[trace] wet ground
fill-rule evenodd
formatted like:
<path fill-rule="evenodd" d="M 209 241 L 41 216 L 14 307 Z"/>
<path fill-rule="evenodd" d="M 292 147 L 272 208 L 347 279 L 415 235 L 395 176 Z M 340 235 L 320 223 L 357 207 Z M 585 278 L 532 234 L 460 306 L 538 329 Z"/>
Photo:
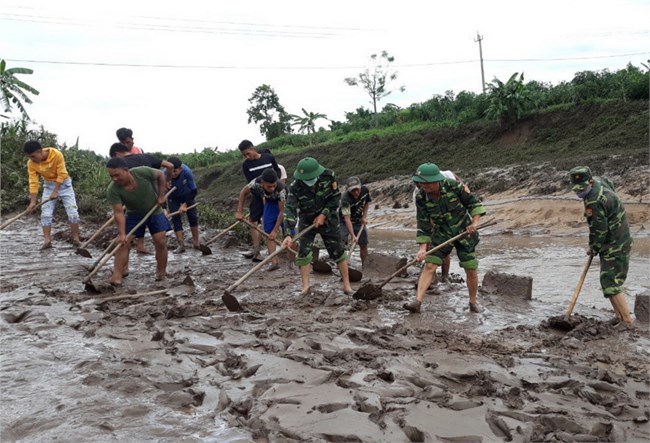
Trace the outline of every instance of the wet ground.
<path fill-rule="evenodd" d="M 168 281 L 154 282 L 154 256 L 133 256 L 129 276 L 115 293 L 88 294 L 81 283 L 94 259 L 80 257 L 66 241 L 63 225 L 53 250 L 39 252 L 41 237 L 34 222 L 0 232 L 3 246 L 0 307 L 2 415 L 0 441 L 122 441 L 217 442 L 262 441 L 397 442 L 422 441 L 461 442 L 524 441 L 647 441 L 650 400 L 650 336 L 645 324 L 631 331 L 610 327 L 611 308 L 599 293 L 596 261 L 576 306 L 571 331 L 554 328 L 553 318 L 563 316 L 585 262 L 586 237 L 527 236 L 489 231 L 481 238 L 479 279 L 490 270 L 534 277 L 532 301 L 491 294 L 479 294 L 484 313 L 469 314 L 466 289 L 455 256 L 451 262 L 456 283 L 440 283 L 430 290 L 421 315 L 408 315 L 400 307 L 413 296 L 417 269 L 385 286 L 381 298 L 371 302 L 354 301 L 343 295 L 336 275 L 313 275 L 313 295 L 301 298 L 298 271 L 285 261 L 280 271 L 257 273 L 233 292 L 247 311 L 229 314 L 220 299 L 225 289 L 253 265 L 241 255 L 245 248 L 215 243 L 210 257 L 192 250 L 180 255 L 170 254 Z M 413 232 L 371 230 L 372 253 L 385 258 L 364 271 L 364 278 L 378 283 L 392 273 L 391 259 L 414 254 Z M 635 294 L 649 288 L 650 238 L 636 237 L 628 282 L 630 308 Z M 92 281 L 99 283 L 108 281 L 108 265 Z M 137 297 L 108 301 L 104 298 L 130 294 Z M 158 289 L 168 292 L 142 296 L 137 294 Z M 102 249 L 89 249 L 96 258 Z M 351 264 L 358 267 L 358 255 Z"/>

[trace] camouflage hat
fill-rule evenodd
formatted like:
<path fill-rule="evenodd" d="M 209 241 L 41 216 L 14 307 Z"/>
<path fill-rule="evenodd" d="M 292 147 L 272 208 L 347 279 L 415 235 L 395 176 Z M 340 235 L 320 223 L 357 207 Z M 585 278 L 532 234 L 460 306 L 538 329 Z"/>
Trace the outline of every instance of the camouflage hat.
<path fill-rule="evenodd" d="M 440 172 L 440 170 L 438 166 L 432 163 L 424 163 L 419 166 L 417 170 L 415 175 L 412 176 L 413 181 L 421 183 L 430 183 L 443 181 L 445 178 Z"/>
<path fill-rule="evenodd" d="M 306 157 L 299 162 L 295 171 L 293 175 L 295 179 L 302 180 L 311 180 L 318 177 L 324 172 L 325 168 L 319 164 L 317 160 L 311 157 Z"/>
<path fill-rule="evenodd" d="M 570 179 L 572 186 L 572 191 L 576 192 L 581 190 L 588 186 L 589 182 L 592 178 L 592 175 L 589 167 L 584 166 L 580 166 L 574 168 L 569 171 Z"/>
<path fill-rule="evenodd" d="M 347 191 L 350 191 L 356 189 L 361 189 L 361 181 L 359 177 L 353 176 L 349 178 L 348 177 L 347 183 L 346 181 Z"/>

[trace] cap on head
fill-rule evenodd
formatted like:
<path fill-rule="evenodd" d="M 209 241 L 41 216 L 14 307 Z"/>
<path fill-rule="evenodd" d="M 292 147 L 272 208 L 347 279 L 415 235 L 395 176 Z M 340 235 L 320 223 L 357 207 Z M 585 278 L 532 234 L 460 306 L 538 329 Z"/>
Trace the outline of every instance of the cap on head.
<path fill-rule="evenodd" d="M 348 179 L 346 183 L 347 189 L 347 191 L 351 191 L 355 189 L 361 189 L 361 181 L 359 177 L 353 176 L 349 178 Z"/>
<path fill-rule="evenodd" d="M 572 191 L 576 192 L 582 190 L 588 186 L 589 182 L 592 178 L 592 174 L 589 167 L 584 166 L 580 166 L 574 168 L 569 171 L 570 179 L 572 186 Z"/>
<path fill-rule="evenodd" d="M 321 165 L 318 162 L 315 158 L 310 157 L 306 157 L 299 162 L 295 171 L 293 175 L 295 179 L 302 180 L 311 180 L 318 177 L 324 172 L 325 168 Z"/>
<path fill-rule="evenodd" d="M 439 182 L 445 180 L 445 177 L 441 174 L 438 166 L 432 163 L 424 163 L 419 166 L 416 172 L 412 177 L 412 180 L 419 183 L 428 183 Z"/>

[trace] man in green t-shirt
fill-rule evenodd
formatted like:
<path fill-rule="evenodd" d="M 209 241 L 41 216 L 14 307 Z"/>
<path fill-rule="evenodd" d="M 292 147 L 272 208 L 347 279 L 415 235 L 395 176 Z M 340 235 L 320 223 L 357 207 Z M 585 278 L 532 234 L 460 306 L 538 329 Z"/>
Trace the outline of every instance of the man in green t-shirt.
<path fill-rule="evenodd" d="M 166 178 L 162 171 L 145 166 L 129 169 L 125 161 L 121 158 L 111 158 L 107 164 L 108 172 L 112 180 L 107 189 L 107 199 L 112 206 L 116 224 L 119 232 L 119 242 L 123 245 L 115 255 L 115 261 L 111 284 L 119 286 L 122 282 L 122 278 L 128 275 L 128 263 L 131 239 L 144 237 L 145 228 L 148 228 L 155 246 L 156 270 L 156 281 L 163 280 L 166 276 L 166 268 L 168 257 L 166 233 L 171 227 L 160 206 L 165 202 L 166 184 Z M 128 239 L 127 235 L 156 204 L 158 207 L 142 226 L 136 230 L 132 237 Z M 123 206 L 127 208 L 124 215 Z"/>

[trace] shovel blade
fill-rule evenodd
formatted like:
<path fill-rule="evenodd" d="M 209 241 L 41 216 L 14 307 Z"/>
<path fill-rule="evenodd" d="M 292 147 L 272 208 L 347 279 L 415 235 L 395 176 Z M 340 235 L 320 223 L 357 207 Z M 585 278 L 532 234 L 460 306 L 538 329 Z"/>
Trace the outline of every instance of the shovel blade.
<path fill-rule="evenodd" d="M 222 295 L 222 300 L 227 308 L 230 312 L 239 312 L 243 311 L 243 309 L 237 299 L 227 291 Z"/>
<path fill-rule="evenodd" d="M 354 299 L 361 300 L 374 300 L 382 296 L 382 290 L 380 286 L 374 285 L 370 283 L 366 283 L 357 290 L 352 296 Z"/>
<path fill-rule="evenodd" d="M 316 259 L 312 263 L 312 268 L 314 272 L 320 273 L 331 274 L 333 271 L 331 266 L 327 263 L 321 260 Z"/>
<path fill-rule="evenodd" d="M 362 280 L 363 276 L 362 272 L 358 270 L 351 268 L 348 269 L 350 283 L 351 282 L 358 282 Z"/>
<path fill-rule="evenodd" d="M 203 255 L 210 255 L 212 254 L 212 250 L 207 245 L 201 244 L 200 243 L 199 248 Z"/>
<path fill-rule="evenodd" d="M 77 248 L 76 253 L 77 254 L 87 258 L 92 258 L 91 254 L 86 249 L 82 248 Z"/>

